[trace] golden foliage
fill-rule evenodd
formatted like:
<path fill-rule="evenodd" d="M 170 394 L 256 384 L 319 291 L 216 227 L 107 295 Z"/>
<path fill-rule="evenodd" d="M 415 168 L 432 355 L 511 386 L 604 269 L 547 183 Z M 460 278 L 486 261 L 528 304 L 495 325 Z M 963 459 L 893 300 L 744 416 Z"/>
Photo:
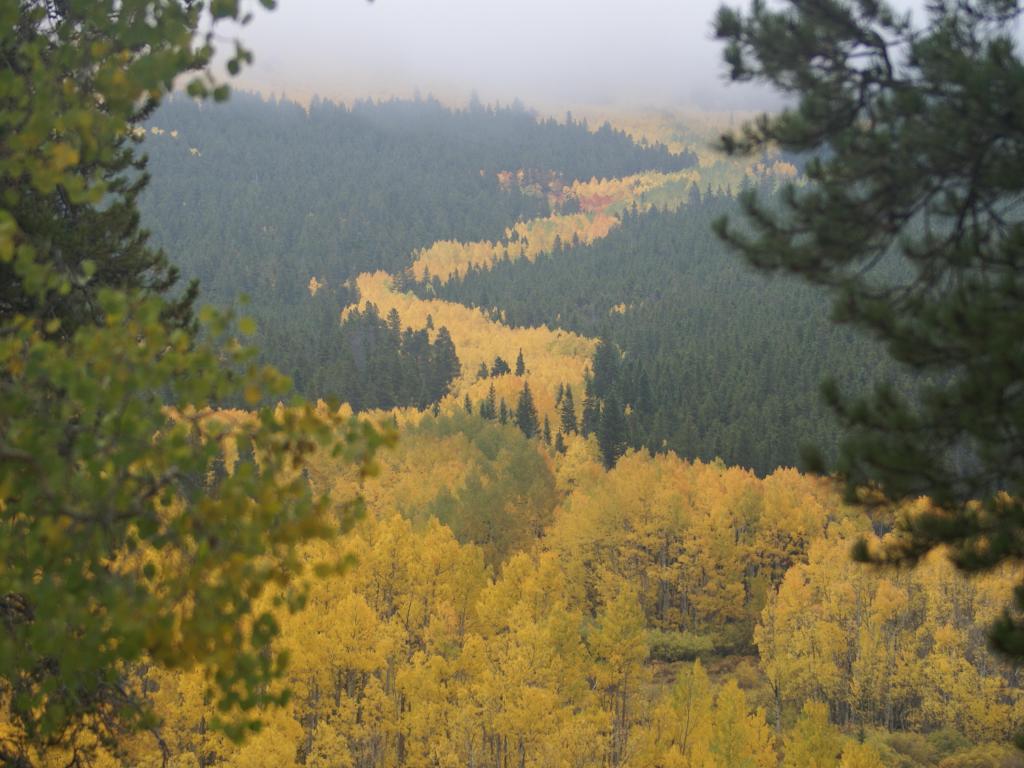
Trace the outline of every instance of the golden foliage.
<path fill-rule="evenodd" d="M 853 563 L 849 555 L 854 540 L 862 534 L 845 525 L 837 525 L 810 543 L 807 562 L 790 567 L 777 591 L 770 595 L 754 634 L 763 668 L 773 689 L 777 708 L 812 699 L 824 702 L 843 722 L 856 720 L 889 728 L 933 729 L 950 726 L 976 742 L 1005 739 L 1024 724 L 1024 698 L 1015 682 L 1016 673 L 993 656 L 986 645 L 986 626 L 1010 595 L 1016 577 L 1010 568 L 970 581 L 955 570 L 944 553 L 936 550 L 913 571 L 878 571 Z"/>
<path fill-rule="evenodd" d="M 533 262 L 539 254 L 552 251 L 556 238 L 567 245 L 575 238 L 586 245 L 605 236 L 619 223 L 614 216 L 596 212 L 595 213 L 559 214 L 517 223 L 505 232 L 505 239 L 498 241 L 478 241 L 466 243 L 447 240 L 437 241 L 429 247 L 416 252 L 412 270 L 414 276 L 418 279 L 437 275 L 444 283 L 454 276 L 463 276 L 470 267 L 488 267 L 503 260 L 517 260 L 523 257 Z"/>
<path fill-rule="evenodd" d="M 439 417 L 419 414 L 397 450 L 382 457 L 382 475 L 366 493 L 369 515 L 331 554 L 323 541 L 306 547 L 309 561 L 352 555 L 359 567 L 312 584 L 305 612 L 279 612 L 281 646 L 291 652 L 292 703 L 267 717 L 267 728 L 240 748 L 215 734 L 201 677 L 191 672 L 145 673 L 146 688 L 165 720 L 160 731 L 173 765 L 438 766 L 700 768 L 773 768 L 780 764 L 837 768 L 876 768 L 885 763 L 877 746 L 853 741 L 842 729 L 893 711 L 891 727 L 952 728 L 979 742 L 1001 737 L 1022 721 L 1019 691 L 984 646 L 982 620 L 991 616 L 1014 581 L 1008 575 L 967 582 L 938 554 L 911 574 L 870 571 L 848 560 L 850 541 L 870 530 L 866 517 L 842 505 L 829 483 L 785 469 L 763 479 L 720 463 L 686 462 L 673 455 L 627 454 L 611 472 L 603 469 L 592 441 L 571 435 L 566 454 L 553 456 L 514 429 L 456 411 Z M 703 663 L 651 664 L 655 639 L 681 630 L 706 632 L 717 643 L 733 644 L 745 631 L 759 646 L 764 677 L 736 669 L 735 676 L 709 675 Z M 465 506 L 472 521 L 487 521 L 496 499 L 505 502 L 501 530 L 520 528 L 501 548 L 469 527 L 460 535 L 438 519 L 449 496 Z M 315 489 L 348 494 L 353 470 L 328 456 L 319 456 L 308 478 Z M 125 747 L 124 765 L 160 765 L 152 737 L 140 735 Z M 773 730 L 760 706 L 777 701 Z M 546 521 L 532 516 L 547 504 L 555 507 Z"/>
<path fill-rule="evenodd" d="M 580 213 L 558 214 L 517 223 L 506 231 L 503 240 L 463 243 L 444 239 L 416 252 L 411 272 L 418 279 L 436 276 L 443 282 L 466 273 L 470 267 L 487 268 L 503 260 L 536 259 L 539 254 L 552 252 L 557 240 L 566 246 L 575 241 L 586 244 L 605 237 L 619 223 L 616 215 L 635 204 L 641 211 L 654 206 L 674 209 L 685 203 L 692 185 L 701 181 L 697 171 L 685 170 L 673 173 L 647 172 L 623 178 L 577 181 L 563 190 L 562 195 L 579 201 Z"/>
<path fill-rule="evenodd" d="M 429 314 L 437 328 L 444 326 L 449 330 L 462 366 L 462 375 L 454 383 L 446 408 L 457 407 L 468 394 L 475 403 L 485 398 L 490 384 L 494 384 L 499 398 L 504 398 L 509 407 L 514 407 L 524 379 L 529 382 L 540 418 L 548 417 L 557 424 L 555 398 L 559 384 L 569 383 L 576 391 L 583 392 L 584 372 L 596 347 L 596 341 L 563 330 L 552 330 L 546 327 L 513 329 L 493 320 L 484 313 L 452 302 L 419 299 L 415 294 L 397 292 L 390 277 L 382 272 L 360 275 L 356 282 L 360 297 L 360 307 L 371 301 L 384 315 L 394 307 L 406 324 L 416 327 L 424 326 Z M 508 375 L 483 379 L 475 378 L 481 363 L 491 366 L 496 355 L 512 361 L 521 349 L 528 369 L 525 378 Z"/>

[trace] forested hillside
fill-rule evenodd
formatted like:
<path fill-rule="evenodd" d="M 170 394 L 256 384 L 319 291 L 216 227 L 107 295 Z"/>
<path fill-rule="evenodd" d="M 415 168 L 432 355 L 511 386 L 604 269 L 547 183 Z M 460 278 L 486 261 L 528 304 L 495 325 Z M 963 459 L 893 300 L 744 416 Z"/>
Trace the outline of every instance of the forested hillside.
<path fill-rule="evenodd" d="M 186 274 L 200 279 L 210 300 L 233 299 L 239 291 L 288 303 L 304 294 L 311 275 L 333 286 L 365 270 L 403 268 L 413 250 L 443 239 L 471 240 L 497 236 L 519 219 L 547 215 L 547 198 L 499 182 L 498 172 L 526 169 L 559 173 L 565 182 L 622 176 L 650 169 L 671 171 L 696 165 L 693 154 L 671 154 L 662 146 L 642 147 L 608 125 L 593 133 L 584 123 L 540 120 L 520 106 L 449 109 L 435 100 L 360 102 L 350 106 L 315 100 L 307 110 L 293 102 L 237 93 L 228 104 L 213 108 L 182 97 L 169 100 L 151 119 L 146 147 L 152 179 L 142 204 L 156 241 L 179 255 L 179 263 Z"/>
<path fill-rule="evenodd" d="M 265 358 L 293 377 L 299 392 L 311 396 L 331 394 L 348 400 L 359 397 L 323 345 L 339 345 L 334 312 L 356 298 L 343 284 L 361 272 L 380 269 L 399 273 L 409 265 L 414 250 L 438 241 L 495 238 L 520 221 L 549 215 L 549 191 L 580 180 L 621 176 L 649 169 L 671 171 L 696 165 L 692 153 L 670 154 L 662 145 L 637 145 L 625 134 L 606 125 L 592 132 L 584 122 L 539 119 L 520 105 L 493 108 L 474 103 L 462 110 L 447 108 L 435 100 L 359 102 L 350 107 L 317 99 L 306 109 L 292 102 L 236 93 L 230 103 L 213 108 L 182 97 L 169 100 L 149 121 L 146 148 L 152 180 L 141 202 L 154 241 L 173 254 L 185 277 L 201 281 L 203 300 L 224 305 L 247 293 L 259 329 L 258 344 Z M 499 175 L 525 169 L 546 179 L 545 189 L 503 182 Z M 313 278 L 325 291 L 310 302 Z"/>
<path fill-rule="evenodd" d="M 817 394 L 826 374 L 855 387 L 875 376 L 882 350 L 828 325 L 825 306 L 810 290 L 785 279 L 771 281 L 749 274 L 710 231 L 714 219 L 737 208 L 733 196 L 706 183 L 694 154 L 679 146 L 675 155 L 659 144 L 640 144 L 606 125 L 595 132 L 568 116 L 565 122 L 537 118 L 522 107 L 450 109 L 433 100 L 354 103 L 352 107 L 316 100 L 309 107 L 242 94 L 222 109 L 210 109 L 185 99 L 173 99 L 154 116 L 146 142 L 154 178 L 143 203 L 157 241 L 179 254 L 185 275 L 201 279 L 204 299 L 220 303 L 248 293 L 262 356 L 292 377 L 300 394 L 336 397 L 359 408 L 426 407 L 452 391 L 482 403 L 492 383 L 511 410 L 523 382 L 474 383 L 480 359 L 463 349 L 463 366 L 429 387 L 417 369 L 420 353 L 403 354 L 398 338 L 405 333 L 413 346 L 430 342 L 428 320 L 460 334 L 439 308 L 421 310 L 372 294 L 381 322 L 391 309 L 400 317 L 388 335 L 337 322 L 341 309 L 361 299 L 353 278 L 361 272 L 389 271 L 398 292 L 413 288 L 421 296 L 484 309 L 495 321 L 516 329 L 545 325 L 608 341 L 604 364 L 592 364 L 595 407 L 580 426 L 603 431 L 600 413 L 611 396 L 611 455 L 628 445 L 708 460 L 718 457 L 765 474 L 777 466 L 798 466 L 802 443 L 832 446 L 836 428 Z M 561 374 L 534 354 L 530 361 L 546 383 L 534 392 L 557 432 L 557 385 L 573 385 L 579 407 L 586 397 L 586 382 L 572 363 Z M 796 171 L 790 165 L 765 161 L 729 172 L 767 188 Z M 512 341 L 485 353 L 483 362 L 517 353 Z M 711 176 L 722 176 L 723 159 L 712 160 Z"/>
<path fill-rule="evenodd" d="M 159 163 L 178 163 L 185 208 L 207 198 L 213 236 L 160 201 L 174 187 L 154 187 L 146 212 L 163 242 L 195 237 L 207 262 L 183 262 L 192 275 L 213 268 L 211 299 L 251 286 L 263 357 L 284 367 L 307 395 L 336 395 L 373 422 L 397 425 L 402 439 L 364 491 L 369 518 L 342 545 L 360 563 L 352 574 L 316 587 L 306 613 L 282 620 L 280 647 L 294 653 L 292 703 L 272 714 L 266 731 L 239 749 L 205 728 L 213 718 L 193 676 L 152 674 L 141 683 L 164 718 L 170 754 L 207 765 L 403 766 L 436 765 L 751 768 L 1017 767 L 1013 753 L 998 744 L 1024 722 L 1018 671 L 987 650 L 984 631 L 1013 583 L 1010 571 L 968 583 L 937 555 L 915 574 L 871 573 L 847 561 L 858 536 L 877 543 L 891 532 L 895 513 L 868 515 L 843 504 L 831 483 L 793 471 L 803 443 L 832 447 L 837 429 L 816 394 L 826 374 L 853 390 L 896 371 L 871 341 L 830 325 L 826 304 L 805 286 L 750 273 L 712 234 L 712 222 L 738 208 L 734 197 L 704 173 L 771 190 L 797 168 L 768 158 L 743 166 L 635 145 L 624 134 L 535 120 L 521 109 L 450 111 L 430 101 L 342 107 L 314 102 L 308 114 L 291 104 L 243 99 L 225 121 L 177 101 L 153 120 L 167 126 L 146 138 Z M 343 499 L 357 478 L 336 459 L 319 453 L 302 475 L 311 488 Z M 257 218 L 248 202 L 214 200 L 237 171 L 272 212 Z M 197 190 L 180 168 L 208 163 L 206 187 Z M 292 131 L 317 141 L 317 154 L 285 137 Z M 128 759 L 145 763 L 146 739 L 131 744 Z M 261 153 L 275 135 L 286 146 L 266 162 Z M 224 458 L 232 474 L 259 457 Z M 228 136 L 245 114 L 258 126 Z M 365 216 L 350 230 L 338 210 Z M 323 146 L 336 149 L 314 167 Z"/>
<path fill-rule="evenodd" d="M 482 308 L 511 326 L 526 327 L 547 324 L 605 340 L 606 348 L 593 362 L 592 392 L 601 403 L 630 411 L 624 422 L 626 444 L 707 460 L 715 457 L 767 474 L 778 466 L 797 466 L 801 443 L 834 446 L 837 426 L 818 395 L 821 380 L 830 375 L 855 390 L 886 371 L 882 347 L 829 324 L 826 303 L 811 289 L 783 276 L 773 280 L 749 272 L 713 234 L 713 220 L 737 209 L 734 197 L 699 192 L 694 186 L 688 205 L 675 211 L 625 212 L 620 227 L 589 244 L 561 243 L 532 263 L 500 261 L 489 269 L 470 269 L 461 279 L 419 285 L 418 293 Z"/>

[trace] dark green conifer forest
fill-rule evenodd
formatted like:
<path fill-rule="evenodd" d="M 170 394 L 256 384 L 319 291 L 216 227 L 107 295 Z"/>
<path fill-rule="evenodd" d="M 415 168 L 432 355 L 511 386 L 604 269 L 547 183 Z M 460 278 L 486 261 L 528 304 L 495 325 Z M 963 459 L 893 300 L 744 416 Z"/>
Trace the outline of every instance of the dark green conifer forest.
<path fill-rule="evenodd" d="M 836 446 L 837 422 L 818 394 L 822 380 L 830 376 L 847 389 L 858 390 L 871 380 L 894 374 L 882 348 L 865 336 L 829 324 L 827 301 L 812 289 L 782 276 L 774 279 L 758 275 L 735 258 L 710 229 L 716 218 L 738 210 L 734 197 L 705 193 L 678 211 L 626 212 L 621 227 L 591 245 L 569 245 L 534 262 L 504 262 L 486 270 L 471 269 L 464 278 L 442 285 L 420 286 L 418 291 L 483 308 L 515 326 L 553 325 L 602 339 L 592 363 L 592 403 L 582 409 L 583 431 L 597 431 L 608 463 L 628 445 L 709 460 L 716 457 L 766 474 L 778 466 L 800 466 L 802 445 Z M 616 434 L 604 435 L 603 423 Z"/>

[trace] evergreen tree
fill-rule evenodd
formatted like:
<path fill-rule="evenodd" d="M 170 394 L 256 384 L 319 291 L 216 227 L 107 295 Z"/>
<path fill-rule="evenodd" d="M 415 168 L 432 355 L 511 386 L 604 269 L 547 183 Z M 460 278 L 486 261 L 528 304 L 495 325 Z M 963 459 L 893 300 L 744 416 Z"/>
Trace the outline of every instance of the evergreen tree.
<path fill-rule="evenodd" d="M 593 362 L 593 392 L 600 400 L 605 400 L 616 386 L 618 379 L 619 355 L 614 345 L 606 335 L 602 334 L 595 351 Z"/>
<path fill-rule="evenodd" d="M 149 182 L 145 158 L 136 157 L 130 129 L 148 118 L 161 100 L 152 94 L 139 93 L 131 109 L 116 108 L 85 131 L 85 142 L 72 135 L 39 138 L 36 143 L 62 141 L 40 146 L 70 150 L 66 170 L 55 170 L 54 176 L 66 177 L 35 184 L 31 173 L 17 172 L 9 176 L 6 168 L 17 169 L 17 165 L 3 166 L 4 211 L 16 220 L 19 249 L 50 265 L 58 279 L 67 281 L 69 290 L 42 290 L 19 271 L 11 258 L 0 259 L 0 324 L 20 315 L 46 318 L 52 324 L 46 335 L 66 342 L 80 325 L 103 323 L 104 316 L 98 296 L 105 287 L 162 297 L 161 319 L 167 325 L 195 332 L 191 309 L 198 290 L 195 281 L 175 298 L 171 295 L 180 271 L 169 263 L 163 251 L 148 245 L 149 233 L 141 227 L 137 200 Z M 0 47 L 11 76 L 31 78 L 36 72 L 18 62 L 25 50 L 49 50 L 40 56 L 49 62 L 62 43 L 54 35 L 53 26 L 65 31 L 81 21 L 75 17 L 82 14 L 65 3 L 21 2 L 0 41 Z M 94 78 L 98 62 L 84 59 L 65 65 L 79 70 L 64 72 L 66 87 L 76 82 L 74 98 L 95 97 L 100 87 Z M 29 125 L 25 115 L 16 112 L 52 103 L 38 79 L 27 92 L 36 95 L 25 102 L 4 101 L 5 125 Z M 118 50 L 130 59 L 146 58 L 118 40 L 107 40 L 101 57 L 112 67 Z M 167 17 L 177 9 L 177 3 L 163 3 L 154 13 Z M 112 15 L 111 25 L 126 26 L 130 13 Z M 172 49 L 178 44 L 165 40 L 155 43 L 157 48 Z M 96 194 L 102 184 L 103 204 L 97 205 Z M 70 134 L 90 124 L 83 119 Z M 99 136 L 116 125 L 116 135 Z M 77 184 L 65 175 L 81 173 Z M 2 137 L 6 156 L 9 132 Z"/>
<path fill-rule="evenodd" d="M 508 408 L 503 397 L 500 402 L 498 419 L 501 424 L 507 424 L 509 416 Z"/>
<path fill-rule="evenodd" d="M 526 371 L 523 355 L 521 348 L 518 353 L 515 365 L 515 375 L 520 376 L 524 375 Z"/>
<path fill-rule="evenodd" d="M 565 454 L 567 449 L 564 439 L 563 435 L 560 431 L 555 438 L 555 448 L 558 453 Z"/>
<path fill-rule="evenodd" d="M 1024 84 L 1024 68 L 1014 30 L 1024 10 L 1016 1 L 962 0 L 928 3 L 929 23 L 919 30 L 883 2 L 808 4 L 793 1 L 779 8 L 757 1 L 746 14 L 723 6 L 716 19 L 716 36 L 724 42 L 733 81 L 763 81 L 789 94 L 797 103 L 776 117 L 765 117 L 722 142 L 727 151 L 753 153 L 771 146 L 815 157 L 805 166 L 810 185 L 786 188 L 781 209 L 764 205 L 751 190 L 741 198 L 750 215 L 741 229 L 720 221 L 718 232 L 758 268 L 794 272 L 833 296 L 835 317 L 883 339 L 892 357 L 915 377 L 910 393 L 882 383 L 868 393 L 851 396 L 832 381 L 824 391 L 846 430 L 837 466 L 851 498 L 898 505 L 927 495 L 935 505 L 930 512 L 900 518 L 898 531 L 879 558 L 914 563 L 935 547 L 948 546 L 956 564 L 975 572 L 1024 558 L 1024 292 L 1024 217 L 1017 200 L 1024 185 L 1024 160 L 1012 149 L 1024 136 L 1024 121 L 1013 107 Z M 993 630 L 996 645 L 1013 656 L 1024 657 L 1024 617 L 1007 610 Z M 1014 595 L 1017 609 L 1024 609 L 1024 587 Z M 820 456 L 811 464 L 824 470 Z M 870 556 L 863 545 L 857 557 Z"/>
<path fill-rule="evenodd" d="M 465 410 L 468 415 L 472 415 L 473 409 L 472 402 L 468 393 L 465 396 L 463 405 Z"/>
<path fill-rule="evenodd" d="M 585 397 L 583 405 L 582 421 L 580 431 L 585 438 L 597 430 L 599 426 L 601 417 L 601 405 L 599 400 L 594 392 L 593 385 L 593 378 L 588 371 L 585 375 Z"/>
<path fill-rule="evenodd" d="M 572 434 L 577 432 L 577 420 L 574 401 L 571 386 L 567 385 L 565 388 L 560 407 L 560 431 L 567 435 Z"/>
<path fill-rule="evenodd" d="M 618 400 L 617 396 L 613 391 L 605 401 L 601 411 L 600 423 L 597 432 L 597 437 L 605 467 L 610 470 L 625 451 L 627 444 L 627 426 L 622 407 Z"/>
<path fill-rule="evenodd" d="M 486 363 L 481 362 L 477 372 L 477 380 L 488 378 L 489 372 Z"/>
<path fill-rule="evenodd" d="M 393 308 L 385 318 L 380 343 L 372 347 L 369 354 L 369 367 L 376 371 L 374 384 L 380 393 L 380 404 L 384 409 L 395 408 L 402 398 L 403 381 L 401 359 L 401 320 L 398 312 Z M 432 389 L 437 389 L 440 383 L 436 378 Z M 434 376 L 438 376 L 439 370 L 432 370 Z"/>
<path fill-rule="evenodd" d="M 396 308 L 392 308 L 389 312 L 385 321 L 388 329 L 395 337 L 399 337 L 401 333 L 401 320 L 400 315 Z"/>
<path fill-rule="evenodd" d="M 461 366 L 452 340 L 448 329 L 443 326 L 438 331 L 433 346 L 433 377 L 431 390 L 434 399 L 439 400 L 449 392 L 450 382 L 459 376 L 461 372 Z"/>
<path fill-rule="evenodd" d="M 688 196 L 688 204 L 692 207 L 699 206 L 702 200 L 699 188 L 697 184 L 693 183 L 690 188 Z"/>
<path fill-rule="evenodd" d="M 370 302 L 363 311 L 355 310 L 347 314 L 345 320 L 329 334 L 309 334 L 299 337 L 319 346 L 318 369 L 308 372 L 297 381 L 297 386 L 349 402 L 356 410 L 410 406 L 423 409 L 446 395 L 453 379 L 459 372 L 457 357 L 453 360 L 454 349 L 447 331 L 437 333 L 437 342 L 431 343 L 428 330 L 407 328 L 396 336 L 393 332 L 394 316 L 390 324 L 379 315 L 375 306 Z M 322 319 L 323 323 L 337 322 L 337 304 L 329 289 L 324 288 L 305 303 L 317 306 L 327 317 Z"/>
<path fill-rule="evenodd" d="M 556 393 L 555 403 L 556 407 L 560 407 L 565 391 L 565 385 L 560 382 L 557 388 Z"/>
<path fill-rule="evenodd" d="M 635 379 L 632 388 L 632 393 L 630 399 L 637 421 L 644 429 L 648 428 L 656 410 L 656 405 L 650 378 L 646 368 L 642 362 L 637 366 Z"/>
<path fill-rule="evenodd" d="M 532 438 L 536 436 L 539 428 L 538 419 L 538 414 L 534 404 L 528 382 L 524 382 L 523 388 L 519 396 L 515 411 L 515 423 L 527 438 Z"/>
<path fill-rule="evenodd" d="M 310 328 L 310 277 L 316 275 L 316 296 L 326 288 L 339 297 L 335 310 L 359 300 L 348 280 L 362 272 L 384 269 L 394 275 L 395 289 L 437 294 L 446 275 L 427 274 L 424 282 L 409 283 L 409 253 L 437 240 L 462 241 L 501 240 L 509 224 L 546 216 L 550 208 L 545 197 L 506 190 L 478 169 L 495 166 L 517 168 L 558 165 L 568 178 L 611 177 L 646 169 L 673 170 L 693 164 L 694 157 L 642 150 L 621 133 L 612 143 L 598 137 L 575 136 L 575 148 L 565 132 L 551 130 L 541 121 L 499 110 L 469 121 L 465 112 L 445 109 L 435 102 L 393 101 L 347 107 L 323 102 L 307 110 L 287 100 L 265 100 L 255 94 L 236 94 L 221 110 L 202 109 L 183 93 L 167 100 L 147 121 L 146 129 L 177 128 L 178 137 L 150 132 L 145 144 L 154 181 L 141 193 L 142 220 L 154 230 L 154 238 L 179 260 L 183 275 L 201 279 L 205 301 L 224 307 L 241 291 L 254 299 L 247 310 L 258 322 L 261 360 L 278 366 L 311 397 L 322 396 L 321 383 L 345 379 L 329 359 L 327 324 Z M 24 7 L 57 8 L 88 0 L 25 0 Z M 83 239 L 104 247 L 98 232 L 88 231 L 81 211 L 76 211 Z M 67 160 L 69 150 L 85 147 L 72 140 L 53 158 Z M 69 301 L 88 292 L 73 279 Z M 395 218 L 394 210 L 418 210 L 421 215 Z M 336 226 L 339 206 L 347 210 L 344 226 Z M 190 155 L 189 146 L 204 148 L 201 160 Z M 245 180 L 245 195 L 235 194 L 239 178 Z M 39 215 L 35 202 L 25 202 L 32 215 Z M 7 282 L 0 273 L 0 304 Z M 416 265 L 416 279 L 430 271 Z M 138 177 L 130 167 L 125 177 L 134 182 Z M 129 262 L 123 252 L 116 260 L 122 266 Z M 211 226 L 215 215 L 227 225 Z M 402 393 L 392 393 L 392 400 L 402 402 Z M 229 10 L 235 2 L 217 2 Z M 201 14 L 194 1 L 190 13 Z"/>
<path fill-rule="evenodd" d="M 496 356 L 490 371 L 490 376 L 498 376 L 510 373 L 511 369 L 507 362 L 499 356 Z"/>
<path fill-rule="evenodd" d="M 543 429 L 542 434 L 544 442 L 549 446 L 552 444 L 552 435 L 550 423 L 549 419 L 546 414 L 544 418 Z"/>
<path fill-rule="evenodd" d="M 0 260 L 0 321 L 10 320 L 17 314 L 46 317 L 60 322 L 52 335 L 66 342 L 82 324 L 103 322 L 98 292 L 107 287 L 166 296 L 163 316 L 167 323 L 193 331 L 192 306 L 197 294 L 197 284 L 193 281 L 180 296 L 172 300 L 171 293 L 179 278 L 179 270 L 169 263 L 163 251 L 148 245 L 149 233 L 140 227 L 137 199 L 150 179 L 143 171 L 146 162 L 135 157 L 130 140 L 121 139 L 109 158 L 100 165 L 110 203 L 101 207 L 74 202 L 62 188 L 43 194 L 30 185 L 18 183 L 19 193 L 12 211 L 19 225 L 23 239 L 41 257 L 60 267 L 61 274 L 72 280 L 73 289 L 67 292 L 51 291 L 42 295 L 33 289 L 27 289 L 10 260 Z M 87 268 L 91 274 L 87 281 L 80 278 Z M 148 107 L 134 119 L 142 119 L 148 111 Z"/>
<path fill-rule="evenodd" d="M 481 404 L 480 409 L 480 413 L 482 417 L 489 420 L 493 420 L 497 418 L 498 414 L 496 399 L 496 392 L 493 382 L 489 388 L 486 398 Z"/>

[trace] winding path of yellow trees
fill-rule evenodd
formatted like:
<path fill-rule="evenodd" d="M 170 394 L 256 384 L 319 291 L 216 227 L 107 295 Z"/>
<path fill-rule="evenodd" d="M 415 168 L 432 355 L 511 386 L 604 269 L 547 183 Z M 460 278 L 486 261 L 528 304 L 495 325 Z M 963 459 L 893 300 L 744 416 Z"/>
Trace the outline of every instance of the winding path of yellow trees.
<path fill-rule="evenodd" d="M 546 416 L 557 424 L 555 401 L 558 385 L 569 384 L 578 395 L 577 408 L 582 404 L 583 378 L 596 346 L 596 340 L 557 328 L 511 328 L 480 311 L 452 302 L 422 299 L 413 294 L 396 291 L 393 278 L 384 272 L 362 274 L 354 281 L 360 293 L 360 307 L 371 301 L 383 315 L 395 308 L 406 325 L 423 328 L 429 316 L 436 328 L 446 327 L 451 334 L 463 370 L 442 407 L 449 408 L 460 403 L 468 395 L 475 404 L 484 399 L 493 383 L 497 397 L 513 408 L 525 380 L 530 385 L 541 420 Z M 464 274 L 469 265 L 486 268 L 506 257 L 535 259 L 539 253 L 550 251 L 556 239 L 589 243 L 606 236 L 618 223 L 617 213 L 633 205 L 643 209 L 653 206 L 676 208 L 686 203 L 691 186 L 700 182 L 699 171 L 690 170 L 667 174 L 651 172 L 623 178 L 574 182 L 568 194 L 580 202 L 581 213 L 546 217 L 518 223 L 508 230 L 504 242 L 470 242 L 441 241 L 416 253 L 412 273 L 419 279 L 426 273 L 444 279 Z M 482 362 L 489 366 L 497 356 L 513 362 L 521 349 L 526 363 L 526 375 L 477 379 L 476 373 Z"/>
<path fill-rule="evenodd" d="M 499 241 L 478 241 L 466 243 L 444 240 L 418 251 L 412 266 L 413 275 L 418 279 L 435 275 L 444 283 L 454 275 L 462 276 L 470 266 L 486 268 L 503 259 L 514 260 L 526 258 L 532 261 L 541 253 L 550 252 L 557 239 L 568 246 L 575 238 L 584 245 L 604 237 L 619 223 L 616 214 L 635 203 L 641 211 L 654 206 L 674 209 L 685 203 L 691 186 L 701 181 L 699 171 L 686 170 L 673 173 L 648 172 L 618 179 L 593 179 L 587 182 L 577 181 L 565 188 L 564 195 L 579 202 L 580 213 L 558 214 L 517 223 L 506 230 L 504 239 Z"/>

